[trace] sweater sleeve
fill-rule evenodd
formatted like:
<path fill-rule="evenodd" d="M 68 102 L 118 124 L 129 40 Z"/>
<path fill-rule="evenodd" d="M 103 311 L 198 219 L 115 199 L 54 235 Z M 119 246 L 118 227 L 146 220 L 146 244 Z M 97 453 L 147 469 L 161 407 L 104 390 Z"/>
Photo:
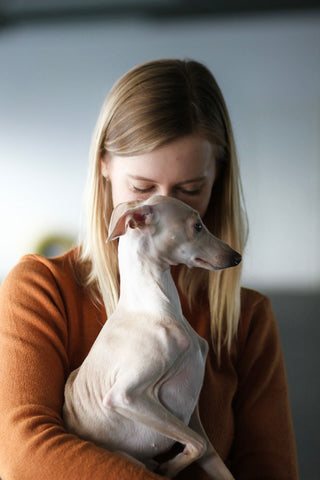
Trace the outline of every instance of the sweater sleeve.
<path fill-rule="evenodd" d="M 0 427 L 0 477 L 4 479 L 17 480 L 79 480 L 111 480 L 115 479 L 154 480 L 162 478 L 143 467 L 116 454 L 107 451 L 66 432 L 61 417 L 64 387 L 69 368 L 68 349 L 68 317 L 59 287 L 52 273 L 46 265 L 31 258 L 22 261 L 8 274 L 0 289 Z"/>
<path fill-rule="evenodd" d="M 235 438 L 231 456 L 232 468 L 236 480 L 252 479 L 269 480 L 298 480 L 297 460 L 295 442 L 290 410 L 288 390 L 284 363 L 278 330 L 269 299 L 265 297 L 259 297 L 251 312 L 240 327 L 240 353 L 237 367 L 239 383 L 234 403 L 235 425 Z M 244 334 L 241 339 L 241 330 Z"/>

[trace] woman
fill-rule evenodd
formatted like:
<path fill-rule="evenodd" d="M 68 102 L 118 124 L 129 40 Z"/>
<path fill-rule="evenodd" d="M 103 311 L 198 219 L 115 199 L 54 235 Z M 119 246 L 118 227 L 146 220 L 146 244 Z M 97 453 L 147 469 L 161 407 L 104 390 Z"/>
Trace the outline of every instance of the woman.
<path fill-rule="evenodd" d="M 158 60 L 143 64 L 131 70 L 117 82 L 106 99 L 97 123 L 91 146 L 87 206 L 88 225 L 85 238 L 80 247 L 53 259 L 25 256 L 10 273 L 1 288 L 0 327 L 1 362 L 0 367 L 0 405 L 1 419 L 0 474 L 4 480 L 113 479 L 155 479 L 159 476 L 119 455 L 102 449 L 67 433 L 61 418 L 64 384 L 70 372 L 81 364 L 102 326 L 117 304 L 119 287 L 116 242 L 105 243 L 112 207 L 123 201 L 146 198 L 155 193 L 177 197 L 197 209 L 212 232 L 239 252 L 243 252 L 246 236 L 245 219 L 242 212 L 240 180 L 231 125 L 221 91 L 207 68 L 194 61 Z M 211 272 L 179 266 L 173 270 L 185 315 L 195 330 L 211 343 L 200 404 L 202 422 L 212 443 L 237 479 L 298 479 L 297 463 L 284 366 L 277 328 L 268 299 L 259 293 L 240 288 L 240 267 L 220 272 Z M 195 462 L 176 478 L 203 480 L 209 478 Z"/>

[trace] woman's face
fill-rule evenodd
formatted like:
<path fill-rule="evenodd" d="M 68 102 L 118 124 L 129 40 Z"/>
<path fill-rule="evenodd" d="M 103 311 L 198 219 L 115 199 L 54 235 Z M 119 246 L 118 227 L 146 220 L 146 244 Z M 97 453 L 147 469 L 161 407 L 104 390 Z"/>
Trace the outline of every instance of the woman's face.
<path fill-rule="evenodd" d="M 212 145 L 205 139 L 196 134 L 192 134 L 178 139 L 170 143 L 156 149 L 151 152 L 140 155 L 126 157 L 108 154 L 102 160 L 102 174 L 111 181 L 113 206 L 123 202 L 147 198 L 155 194 L 163 195 L 177 198 L 186 203 L 198 211 L 201 217 L 205 215 L 210 198 L 213 184 L 216 177 L 216 163 L 214 158 Z"/>

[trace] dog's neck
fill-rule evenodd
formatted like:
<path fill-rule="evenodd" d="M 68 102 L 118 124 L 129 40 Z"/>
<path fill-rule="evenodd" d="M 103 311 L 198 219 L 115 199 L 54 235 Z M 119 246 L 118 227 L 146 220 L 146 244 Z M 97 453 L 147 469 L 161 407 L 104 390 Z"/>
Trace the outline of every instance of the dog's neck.
<path fill-rule="evenodd" d="M 143 312 L 153 314 L 163 314 L 178 317 L 183 316 L 178 292 L 170 272 L 170 265 L 161 259 L 148 256 L 146 249 L 132 245 L 132 241 L 127 234 L 119 239 L 118 253 L 120 277 L 120 291 L 119 306 L 123 307 L 132 312 Z"/>

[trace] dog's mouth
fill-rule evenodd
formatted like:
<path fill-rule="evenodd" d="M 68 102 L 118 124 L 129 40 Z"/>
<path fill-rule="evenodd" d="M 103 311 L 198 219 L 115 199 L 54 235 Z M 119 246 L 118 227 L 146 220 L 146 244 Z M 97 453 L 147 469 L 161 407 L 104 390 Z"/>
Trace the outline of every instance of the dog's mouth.
<path fill-rule="evenodd" d="M 195 264 L 200 267 L 202 268 L 211 269 L 216 269 L 216 267 L 210 263 L 198 257 L 197 256 L 194 260 Z"/>

